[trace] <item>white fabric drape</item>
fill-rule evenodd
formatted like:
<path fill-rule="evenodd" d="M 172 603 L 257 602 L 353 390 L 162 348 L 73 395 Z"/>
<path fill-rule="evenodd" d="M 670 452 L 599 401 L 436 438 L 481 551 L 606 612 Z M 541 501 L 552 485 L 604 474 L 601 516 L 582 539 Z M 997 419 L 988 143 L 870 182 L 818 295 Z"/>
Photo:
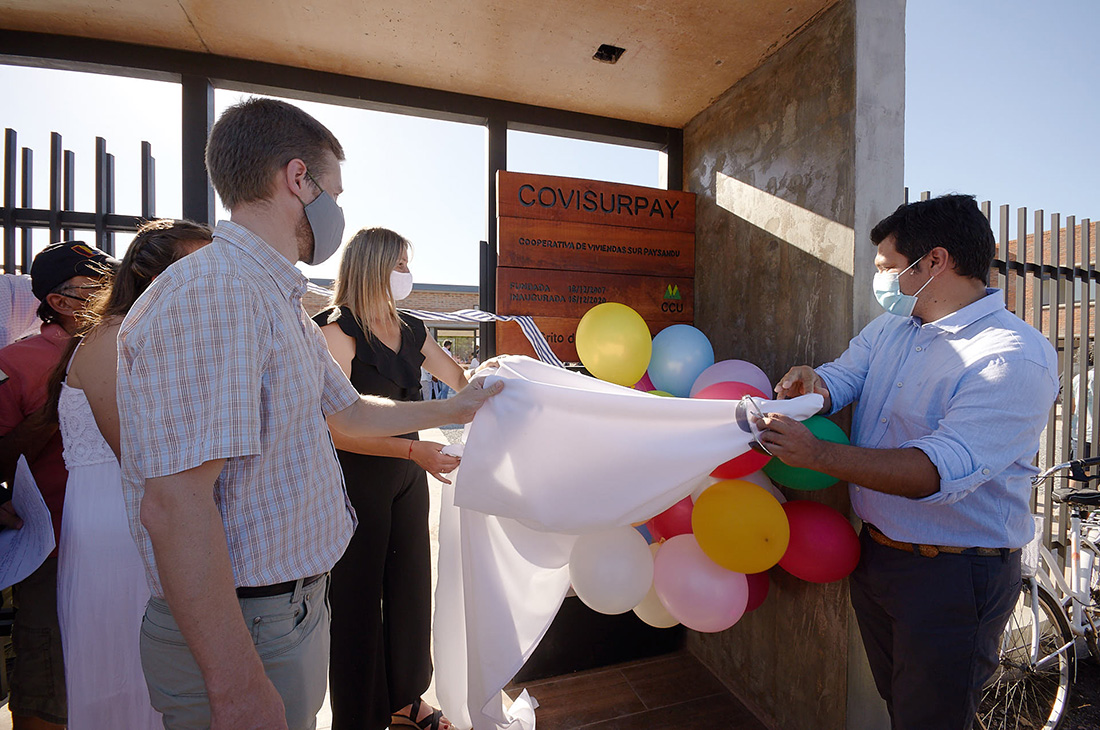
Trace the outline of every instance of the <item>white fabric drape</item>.
<path fill-rule="evenodd" d="M 568 558 L 577 535 L 643 521 L 663 511 L 695 490 L 716 466 L 746 451 L 750 437 L 734 421 L 734 401 L 661 398 L 519 357 L 505 357 L 498 368 L 485 376 L 488 383 L 503 378 L 506 388 L 479 411 L 470 430 L 453 488 L 445 488 L 442 502 L 436 611 L 434 630 L 437 695 L 444 713 L 458 728 L 533 730 L 535 704 L 525 694 L 507 709 L 500 691 L 537 647 L 569 589 Z M 762 409 L 804 420 L 822 408 L 822 397 L 815 395 L 789 400 L 764 402 Z"/>

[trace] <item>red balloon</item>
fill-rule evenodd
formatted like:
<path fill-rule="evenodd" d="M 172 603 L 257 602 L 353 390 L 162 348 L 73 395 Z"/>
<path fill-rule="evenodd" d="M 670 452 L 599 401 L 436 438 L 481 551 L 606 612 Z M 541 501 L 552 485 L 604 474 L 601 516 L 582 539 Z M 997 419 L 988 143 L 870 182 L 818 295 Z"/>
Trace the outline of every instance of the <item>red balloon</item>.
<path fill-rule="evenodd" d="M 744 453 L 720 465 L 709 476 L 725 480 L 740 478 L 761 469 L 770 461 L 771 457 L 765 454 L 750 449 Z M 769 397 L 756 388 L 745 383 L 729 381 L 712 384 L 690 397 L 697 398 L 732 400 L 739 400 L 746 395 L 762 398 Z"/>
<path fill-rule="evenodd" d="M 648 392 L 655 389 L 655 387 L 649 377 L 648 372 L 646 372 L 638 382 L 632 388 L 645 392 Z"/>
<path fill-rule="evenodd" d="M 655 542 L 661 542 L 681 534 L 692 534 L 691 515 L 694 505 L 690 496 L 681 500 L 665 511 L 649 520 L 646 525 Z"/>
<path fill-rule="evenodd" d="M 861 550 L 858 536 L 846 518 L 837 511 L 826 505 L 806 500 L 783 503 L 790 526 L 790 542 L 786 552 L 777 564 L 793 576 L 809 582 L 826 583 L 837 581 L 849 575 L 858 564 Z"/>
<path fill-rule="evenodd" d="M 768 596 L 770 584 L 769 578 L 767 572 L 746 575 L 748 586 L 748 603 L 746 607 L 746 613 L 754 610 L 760 606 Z"/>

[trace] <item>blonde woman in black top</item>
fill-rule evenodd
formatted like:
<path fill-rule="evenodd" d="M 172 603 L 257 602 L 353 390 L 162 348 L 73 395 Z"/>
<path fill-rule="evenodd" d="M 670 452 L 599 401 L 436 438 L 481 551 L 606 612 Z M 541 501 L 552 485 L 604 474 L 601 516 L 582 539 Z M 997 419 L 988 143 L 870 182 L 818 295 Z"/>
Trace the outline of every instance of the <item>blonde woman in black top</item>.
<path fill-rule="evenodd" d="M 449 484 L 445 475 L 459 465 L 458 459 L 441 453 L 443 444 L 420 441 L 416 433 L 387 438 L 349 439 L 333 429 L 332 434 L 359 524 L 346 552 L 331 572 L 331 627 L 330 692 L 334 730 L 412 727 L 445 730 L 451 726 L 441 713 L 420 699 L 433 674 L 429 648 L 431 613 L 427 473 Z M 315 316 L 334 358 L 360 393 L 402 400 L 421 400 L 420 366 L 457 391 L 467 383 L 466 372 L 428 335 L 422 321 L 398 312 L 394 302 L 407 297 L 412 288 L 408 241 L 391 230 L 376 228 L 358 231 L 345 248 L 331 308 Z"/>

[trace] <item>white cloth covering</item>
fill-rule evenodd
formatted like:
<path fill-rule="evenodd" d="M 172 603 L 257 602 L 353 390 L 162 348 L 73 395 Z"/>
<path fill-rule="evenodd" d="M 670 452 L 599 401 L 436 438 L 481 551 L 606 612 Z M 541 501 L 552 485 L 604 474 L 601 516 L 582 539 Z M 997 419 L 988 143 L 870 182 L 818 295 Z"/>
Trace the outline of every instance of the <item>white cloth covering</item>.
<path fill-rule="evenodd" d="M 439 571 L 434 629 L 437 695 L 445 715 L 459 728 L 533 730 L 535 702 L 524 694 L 507 708 L 500 692 L 528 659 L 550 625 L 569 588 L 568 558 L 577 535 L 647 520 L 690 494 L 715 467 L 747 450 L 750 436 L 734 423 L 734 401 L 665 398 L 610 384 L 522 357 L 504 357 L 497 369 L 480 373 L 489 383 L 503 378 L 506 388 L 479 410 L 468 435 L 454 487 L 445 487 L 441 510 Z M 804 419 L 820 410 L 824 400 L 817 394 L 790 400 L 761 402 L 762 410 Z"/>

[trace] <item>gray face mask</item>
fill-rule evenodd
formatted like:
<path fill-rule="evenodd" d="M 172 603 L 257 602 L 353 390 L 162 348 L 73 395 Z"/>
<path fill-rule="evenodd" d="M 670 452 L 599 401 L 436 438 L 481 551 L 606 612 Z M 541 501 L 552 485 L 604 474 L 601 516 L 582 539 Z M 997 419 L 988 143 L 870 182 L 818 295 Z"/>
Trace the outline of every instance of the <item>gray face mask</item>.
<path fill-rule="evenodd" d="M 341 243 L 345 222 L 342 210 L 332 197 L 322 189 L 322 193 L 312 202 L 304 206 L 305 214 L 312 231 L 314 239 L 314 246 L 311 258 L 306 263 L 313 265 L 320 264 L 332 256 L 338 249 Z"/>

